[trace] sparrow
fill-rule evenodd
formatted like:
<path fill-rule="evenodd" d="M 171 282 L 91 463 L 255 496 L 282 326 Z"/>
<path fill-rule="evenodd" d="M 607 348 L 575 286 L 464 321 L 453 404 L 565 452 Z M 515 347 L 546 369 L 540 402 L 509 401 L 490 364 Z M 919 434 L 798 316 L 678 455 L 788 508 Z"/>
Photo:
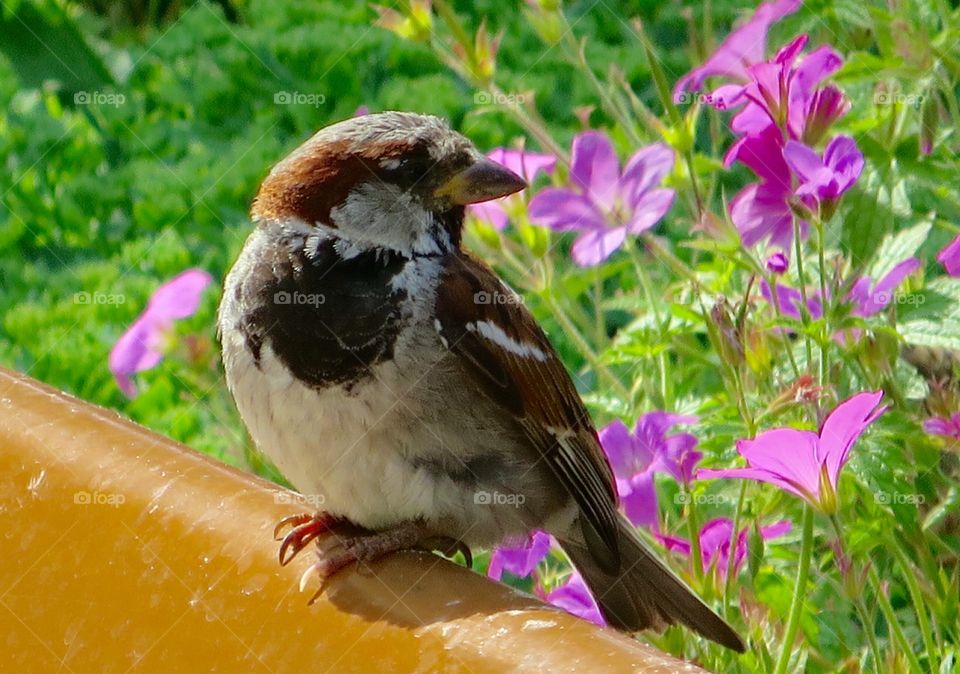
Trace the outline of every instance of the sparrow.
<path fill-rule="evenodd" d="M 422 547 L 447 551 L 519 543 L 537 528 L 551 532 L 585 580 L 609 624 L 630 632 L 680 623 L 739 653 L 745 643 L 653 553 L 619 511 L 615 481 L 591 420 L 566 369 L 540 326 L 518 297 L 490 267 L 461 248 L 466 205 L 506 196 L 527 187 L 523 179 L 483 156 L 470 141 L 439 118 L 401 111 L 358 116 L 323 128 L 273 168 L 260 187 L 250 212 L 255 226 L 227 277 L 217 319 L 227 383 L 252 440 L 296 488 L 322 503 L 322 512 L 287 517 L 277 528 L 293 527 L 279 548 L 282 564 L 314 540 L 323 544 L 314 570 L 323 577 L 403 548 Z"/>

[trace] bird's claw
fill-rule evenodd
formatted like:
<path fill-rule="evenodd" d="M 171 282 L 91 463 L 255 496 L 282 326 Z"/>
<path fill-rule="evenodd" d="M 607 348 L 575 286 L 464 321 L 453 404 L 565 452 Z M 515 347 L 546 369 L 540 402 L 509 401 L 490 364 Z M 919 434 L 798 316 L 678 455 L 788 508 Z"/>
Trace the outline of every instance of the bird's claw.
<path fill-rule="evenodd" d="M 318 512 L 314 514 L 304 513 L 288 516 L 279 521 L 274 530 L 274 540 L 281 540 L 281 532 L 288 526 L 293 528 L 283 537 L 279 552 L 279 561 L 281 566 L 285 566 L 291 561 L 311 542 L 321 535 L 329 532 L 342 520 L 327 513 Z"/>

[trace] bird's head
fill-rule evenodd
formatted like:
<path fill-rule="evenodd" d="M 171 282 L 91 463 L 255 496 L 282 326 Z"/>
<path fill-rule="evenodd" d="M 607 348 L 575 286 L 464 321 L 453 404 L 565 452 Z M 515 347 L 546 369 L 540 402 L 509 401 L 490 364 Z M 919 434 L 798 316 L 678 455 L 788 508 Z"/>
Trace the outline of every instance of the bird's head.
<path fill-rule="evenodd" d="M 404 112 L 387 112 L 351 118 L 324 128 L 275 166 L 262 184 L 251 212 L 255 221 L 278 221 L 311 227 L 335 235 L 360 250 L 384 248 L 407 256 L 441 254 L 459 246 L 465 205 L 503 197 L 526 187 L 523 178 L 484 157 L 466 137 L 454 131 L 440 118 Z"/>

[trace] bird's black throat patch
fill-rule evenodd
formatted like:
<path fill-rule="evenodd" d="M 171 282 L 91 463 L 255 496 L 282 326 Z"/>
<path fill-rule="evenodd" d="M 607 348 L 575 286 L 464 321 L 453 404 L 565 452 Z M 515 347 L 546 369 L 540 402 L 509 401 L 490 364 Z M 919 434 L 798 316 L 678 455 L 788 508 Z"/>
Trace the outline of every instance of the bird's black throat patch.
<path fill-rule="evenodd" d="M 298 246 L 289 239 L 270 239 L 257 251 L 255 268 L 238 288 L 238 299 L 244 308 L 239 327 L 259 368 L 263 343 L 269 344 L 274 353 L 299 380 L 316 389 L 341 384 L 349 388 L 372 375 L 371 366 L 393 357 L 393 347 L 400 328 L 403 291 L 391 288 L 391 282 L 408 260 L 400 255 L 380 250 L 359 253 L 346 259 L 338 253 L 332 240 L 322 241 L 314 247 Z"/>

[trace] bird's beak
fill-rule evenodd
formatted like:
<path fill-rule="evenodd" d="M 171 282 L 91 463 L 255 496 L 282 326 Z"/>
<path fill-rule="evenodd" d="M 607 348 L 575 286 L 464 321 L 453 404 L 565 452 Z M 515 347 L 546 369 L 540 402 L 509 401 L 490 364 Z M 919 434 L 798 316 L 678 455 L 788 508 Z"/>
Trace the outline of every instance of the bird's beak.
<path fill-rule="evenodd" d="M 434 191 L 434 196 L 456 205 L 464 205 L 482 202 L 503 197 L 521 190 L 528 186 L 522 178 L 503 166 L 486 158 L 482 157 L 465 169 L 454 175 Z"/>

